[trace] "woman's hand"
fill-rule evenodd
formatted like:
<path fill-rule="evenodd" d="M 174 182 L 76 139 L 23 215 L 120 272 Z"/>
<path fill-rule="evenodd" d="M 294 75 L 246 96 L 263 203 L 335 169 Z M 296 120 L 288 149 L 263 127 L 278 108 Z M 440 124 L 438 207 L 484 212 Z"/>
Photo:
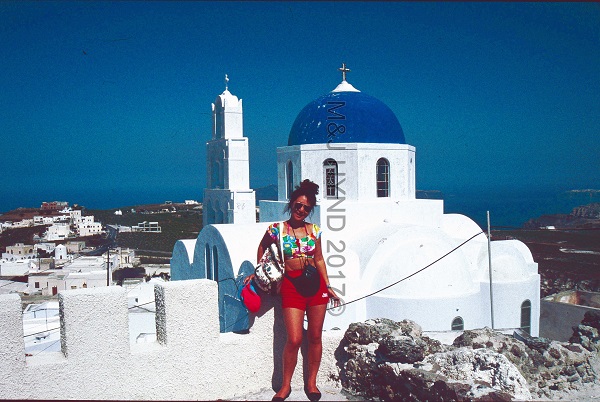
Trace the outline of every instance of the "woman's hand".
<path fill-rule="evenodd" d="M 244 279 L 244 286 L 246 286 L 255 276 L 255 274 L 253 273 L 251 274 Z"/>
<path fill-rule="evenodd" d="M 330 288 L 327 288 L 328 293 L 331 304 L 332 305 L 331 308 L 336 308 L 341 306 L 341 302 L 339 297 L 337 295 L 333 289 L 334 288 L 328 287 Z"/>

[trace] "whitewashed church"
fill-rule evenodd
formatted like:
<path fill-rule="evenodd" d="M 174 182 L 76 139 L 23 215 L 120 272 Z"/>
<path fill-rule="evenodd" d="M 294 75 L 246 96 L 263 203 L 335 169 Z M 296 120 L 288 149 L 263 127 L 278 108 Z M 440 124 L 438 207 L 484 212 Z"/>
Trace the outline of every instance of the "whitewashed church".
<path fill-rule="evenodd" d="M 258 244 L 269 223 L 288 219 L 283 211 L 289 194 L 302 179 L 309 179 L 320 185 L 318 204 L 309 220 L 321 225 L 323 250 L 331 283 L 346 304 L 327 313 L 324 329 L 344 328 L 351 323 L 377 317 L 414 320 L 426 331 L 444 331 L 490 327 L 497 329 L 525 328 L 533 337 L 539 335 L 540 277 L 530 251 L 524 243 L 516 240 L 488 241 L 481 228 L 470 218 L 457 214 L 444 214 L 444 200 L 416 199 L 416 149 L 406 142 L 403 130 L 393 111 L 376 98 L 358 90 L 346 80 L 347 68 L 343 64 L 341 83 L 332 91 L 310 102 L 298 115 L 290 131 L 287 146 L 277 147 L 278 201 L 260 201 L 259 223 L 256 223 L 255 194 L 249 187 L 248 139 L 243 136 L 243 103 L 227 89 L 213 103 L 212 139 L 207 143 L 207 187 L 204 199 L 204 227 L 196 239 L 180 240 L 175 244 L 171 261 L 172 280 L 207 278 L 219 282 L 219 309 L 221 332 L 242 331 L 249 327 L 248 312 L 239 300 L 238 289 L 246 275 L 253 271 Z"/>

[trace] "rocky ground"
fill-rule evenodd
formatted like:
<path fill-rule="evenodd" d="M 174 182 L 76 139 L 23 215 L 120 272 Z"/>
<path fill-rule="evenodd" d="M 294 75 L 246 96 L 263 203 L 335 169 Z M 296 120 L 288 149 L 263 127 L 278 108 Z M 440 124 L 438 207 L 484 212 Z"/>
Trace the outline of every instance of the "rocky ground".
<path fill-rule="evenodd" d="M 600 382 L 598 376 L 600 372 L 600 338 L 598 334 L 600 327 L 600 314 L 587 314 L 583 323 L 576 328 L 570 341 L 562 343 L 541 338 L 532 338 L 523 333 L 522 339 L 496 332 L 488 328 L 466 331 L 450 345 L 445 345 L 424 335 L 418 324 L 408 320 L 397 322 L 386 319 L 376 319 L 350 325 L 339 350 L 340 380 L 346 390 L 366 399 L 375 400 L 396 400 L 415 401 L 438 400 L 450 401 L 527 400 L 587 400 L 600 399 Z"/>
<path fill-rule="evenodd" d="M 398 322 L 383 318 L 373 319 L 350 325 L 336 353 L 339 370 L 339 381 L 343 388 L 322 387 L 323 400 L 425 401 L 500 401 L 523 400 L 546 401 L 589 401 L 600 400 L 600 313 L 586 313 L 581 325 L 575 327 L 570 342 L 559 342 L 541 338 L 533 338 L 522 332 L 512 335 L 496 332 L 488 328 L 465 331 L 450 344 L 444 344 L 425 335 L 418 324 L 409 320 Z M 270 388 L 232 400 L 268 400 L 275 394 Z M 308 400 L 301 389 L 294 389 L 288 400 Z"/>

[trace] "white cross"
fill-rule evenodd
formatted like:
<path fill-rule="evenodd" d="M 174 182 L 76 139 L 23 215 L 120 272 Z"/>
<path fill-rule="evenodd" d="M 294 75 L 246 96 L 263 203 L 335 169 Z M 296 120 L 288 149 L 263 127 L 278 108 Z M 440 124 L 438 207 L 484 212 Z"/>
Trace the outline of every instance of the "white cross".
<path fill-rule="evenodd" d="M 342 63 L 342 67 L 338 69 L 338 70 L 342 72 L 343 81 L 346 81 L 346 73 L 351 71 L 350 69 L 346 68 L 346 67 L 345 63 Z"/>

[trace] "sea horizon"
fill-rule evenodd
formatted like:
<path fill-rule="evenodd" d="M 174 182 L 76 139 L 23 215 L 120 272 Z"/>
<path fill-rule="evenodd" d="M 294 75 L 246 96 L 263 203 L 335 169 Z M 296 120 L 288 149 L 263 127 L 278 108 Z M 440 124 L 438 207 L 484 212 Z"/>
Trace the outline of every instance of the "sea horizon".
<path fill-rule="evenodd" d="M 472 219 L 482 228 L 487 228 L 487 211 L 490 211 L 490 221 L 492 228 L 509 227 L 519 228 L 530 219 L 552 214 L 569 214 L 575 207 L 600 201 L 600 190 L 588 189 L 527 189 L 515 190 L 485 189 L 463 189 L 441 190 L 429 189 L 424 191 L 437 193 L 434 198 L 441 197 L 444 201 L 444 212 L 462 214 Z M 192 189 L 186 187 L 166 189 L 104 190 L 43 191 L 38 196 L 23 192 L 11 193 L 0 192 L 0 214 L 19 208 L 39 208 L 44 201 L 67 201 L 70 206 L 77 205 L 93 210 L 108 210 L 140 205 L 159 204 L 169 201 L 182 204 L 185 200 L 195 200 L 202 203 L 203 189 Z M 260 190 L 270 186 L 254 188 Z M 261 199 L 273 199 L 268 196 Z"/>

